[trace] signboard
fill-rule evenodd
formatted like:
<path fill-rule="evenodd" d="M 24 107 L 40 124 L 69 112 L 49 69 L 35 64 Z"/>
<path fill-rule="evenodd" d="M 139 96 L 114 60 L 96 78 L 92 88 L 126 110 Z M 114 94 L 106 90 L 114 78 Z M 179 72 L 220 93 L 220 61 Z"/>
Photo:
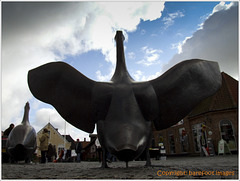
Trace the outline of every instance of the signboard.
<path fill-rule="evenodd" d="M 218 155 L 221 154 L 230 153 L 231 154 L 230 150 L 225 140 L 221 139 L 218 144 Z"/>

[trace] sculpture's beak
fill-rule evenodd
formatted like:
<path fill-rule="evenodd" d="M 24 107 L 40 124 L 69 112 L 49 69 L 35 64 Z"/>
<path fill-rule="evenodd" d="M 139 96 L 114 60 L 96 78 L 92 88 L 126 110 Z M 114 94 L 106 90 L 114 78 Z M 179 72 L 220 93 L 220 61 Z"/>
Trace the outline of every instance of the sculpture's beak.
<path fill-rule="evenodd" d="M 110 122 L 98 121 L 97 126 L 99 138 L 101 144 L 105 148 L 112 154 L 116 156 L 119 160 L 128 162 L 129 161 L 133 160 L 142 154 L 146 147 L 149 142 L 148 138 L 151 137 L 151 122 L 144 121 L 138 120 L 134 120 L 136 121 L 129 121 L 128 123 L 118 124 L 119 122 L 112 121 Z"/>

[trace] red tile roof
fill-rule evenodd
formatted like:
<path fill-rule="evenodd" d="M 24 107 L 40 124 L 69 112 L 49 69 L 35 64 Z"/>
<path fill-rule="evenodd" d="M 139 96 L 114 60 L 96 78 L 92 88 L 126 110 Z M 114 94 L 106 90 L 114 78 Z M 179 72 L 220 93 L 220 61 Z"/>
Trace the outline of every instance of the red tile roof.
<path fill-rule="evenodd" d="M 200 102 L 192 111 L 188 116 L 191 117 L 199 115 L 204 113 L 209 112 L 220 110 L 224 110 L 228 109 L 237 108 L 238 106 L 238 81 L 234 79 L 226 73 L 222 72 L 222 85 L 221 87 L 214 95 L 207 98 Z"/>

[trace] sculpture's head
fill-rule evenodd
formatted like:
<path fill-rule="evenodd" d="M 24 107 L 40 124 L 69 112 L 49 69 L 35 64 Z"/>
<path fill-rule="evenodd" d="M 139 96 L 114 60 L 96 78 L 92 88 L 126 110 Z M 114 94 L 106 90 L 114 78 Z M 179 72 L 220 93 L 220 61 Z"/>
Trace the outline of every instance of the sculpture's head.
<path fill-rule="evenodd" d="M 221 75 L 217 63 L 198 59 L 184 61 L 176 65 L 161 76 L 150 81 L 140 82 L 135 82 L 128 73 L 125 62 L 123 42 L 124 38 L 122 32 L 118 31 L 115 38 L 117 46 L 117 64 L 115 72 L 110 82 L 97 82 L 89 79 L 69 65 L 63 62 L 59 62 L 49 63 L 29 71 L 28 78 L 29 87 L 34 96 L 39 99 L 54 106 L 64 119 L 76 127 L 87 132 L 92 133 L 97 123 L 98 136 L 101 144 L 109 151 L 114 154 L 121 160 L 129 161 L 140 155 L 150 142 L 152 129 L 151 123 L 154 123 L 156 129 L 159 130 L 167 128 L 175 124 L 185 117 L 201 100 L 215 93 L 221 85 Z"/>

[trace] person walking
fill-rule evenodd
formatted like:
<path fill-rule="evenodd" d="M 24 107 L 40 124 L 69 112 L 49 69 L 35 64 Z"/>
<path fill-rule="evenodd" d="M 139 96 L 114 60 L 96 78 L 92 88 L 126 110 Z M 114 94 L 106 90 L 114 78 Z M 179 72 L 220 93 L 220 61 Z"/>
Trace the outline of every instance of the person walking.
<path fill-rule="evenodd" d="M 46 154 L 48 149 L 48 145 L 49 137 L 48 129 L 44 128 L 42 136 L 39 138 L 40 143 L 41 157 L 41 163 L 46 163 Z"/>
<path fill-rule="evenodd" d="M 80 139 L 77 139 L 76 148 L 75 146 L 75 151 L 77 154 L 77 162 L 81 162 L 81 156 L 82 146 L 80 141 L 78 140 Z"/>

